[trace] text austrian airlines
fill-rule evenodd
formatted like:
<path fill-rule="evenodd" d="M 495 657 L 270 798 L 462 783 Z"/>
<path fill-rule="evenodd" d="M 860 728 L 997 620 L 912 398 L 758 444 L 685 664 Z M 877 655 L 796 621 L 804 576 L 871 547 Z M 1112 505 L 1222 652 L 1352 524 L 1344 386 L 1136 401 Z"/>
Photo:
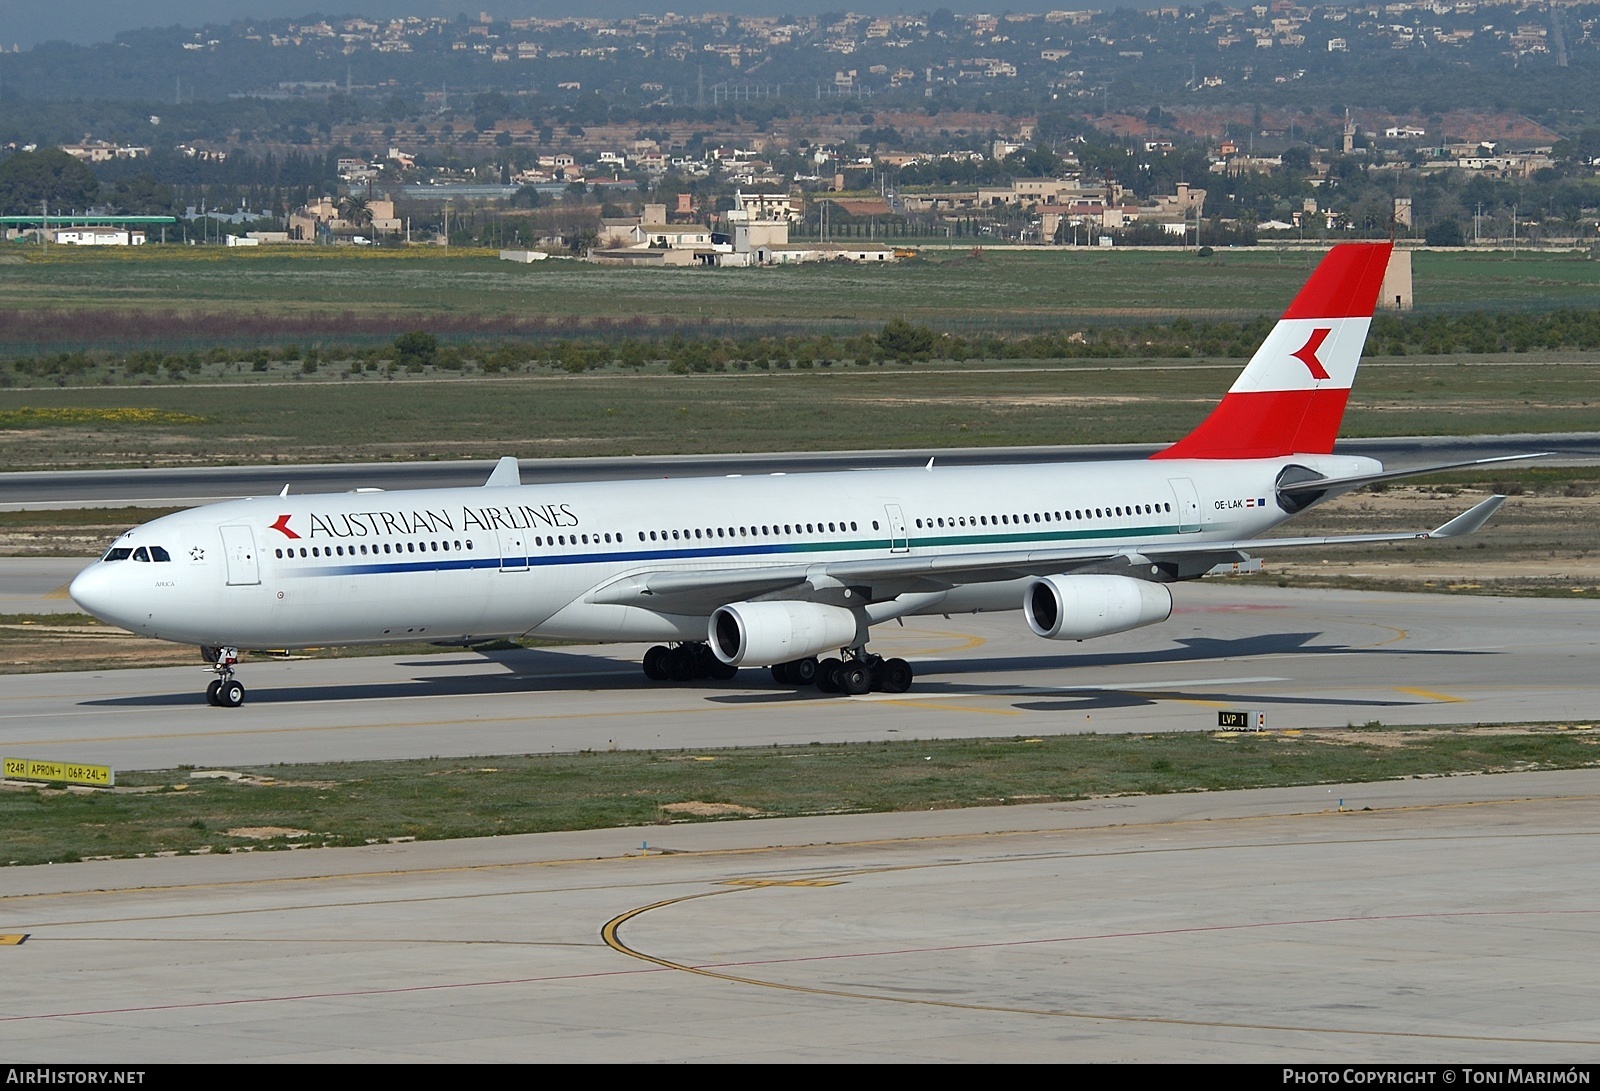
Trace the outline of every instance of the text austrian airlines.
<path fill-rule="evenodd" d="M 911 615 L 1019 609 L 1040 638 L 1077 641 L 1165 621 L 1173 608 L 1169 585 L 1243 562 L 1257 548 L 1452 537 L 1478 529 L 1503 501 L 1495 496 L 1432 532 L 1261 540 L 1263 534 L 1314 503 L 1372 482 L 1437 468 L 1386 472 L 1376 460 L 1331 453 L 1392 247 L 1383 243 L 1337 245 L 1325 258 L 1218 406 L 1190 435 L 1146 461 L 895 470 L 526 486 L 507 457 L 481 488 L 288 496 L 232 501 L 168 516 L 128 532 L 71 583 L 70 594 L 89 613 L 139 634 L 198 645 L 217 675 L 207 690 L 210 703 L 236 708 L 245 692 L 235 673 L 237 650 L 423 641 L 462 646 L 527 635 L 597 642 L 659 642 L 643 658 L 652 679 L 731 678 L 741 666 L 770 667 L 777 682 L 851 694 L 908 689 L 911 666 L 867 651 L 872 625 Z"/>

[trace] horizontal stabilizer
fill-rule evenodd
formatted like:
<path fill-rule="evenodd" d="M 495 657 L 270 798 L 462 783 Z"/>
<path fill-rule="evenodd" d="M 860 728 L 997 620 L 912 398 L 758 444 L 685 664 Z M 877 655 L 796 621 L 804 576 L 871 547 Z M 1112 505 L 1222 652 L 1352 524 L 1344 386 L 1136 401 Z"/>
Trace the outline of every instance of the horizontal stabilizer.
<path fill-rule="evenodd" d="M 1344 491 L 1382 482 L 1426 475 L 1439 472 L 1505 462 L 1547 457 L 1550 452 L 1538 452 L 1464 461 L 1339 478 L 1318 478 L 1281 484 L 1276 489 L 1281 494 L 1316 493 L 1336 490 Z"/>
<path fill-rule="evenodd" d="M 519 461 L 513 456 L 505 456 L 500 459 L 486 482 L 484 487 L 513 487 L 521 485 Z"/>
<path fill-rule="evenodd" d="M 1449 538 L 1470 534 L 1481 528 L 1495 513 L 1507 498 L 1501 495 L 1494 495 L 1462 514 L 1452 519 L 1430 533 L 1429 538 Z"/>

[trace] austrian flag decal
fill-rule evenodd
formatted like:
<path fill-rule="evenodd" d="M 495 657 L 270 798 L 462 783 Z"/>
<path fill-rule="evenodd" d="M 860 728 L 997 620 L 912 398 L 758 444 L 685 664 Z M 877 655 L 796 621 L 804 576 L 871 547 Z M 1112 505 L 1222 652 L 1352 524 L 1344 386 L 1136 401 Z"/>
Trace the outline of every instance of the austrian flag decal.
<path fill-rule="evenodd" d="M 297 539 L 301 537 L 298 533 L 289 528 L 288 523 L 291 517 L 288 513 L 279 516 L 275 522 L 271 524 L 271 528 L 280 532 L 290 539 Z"/>

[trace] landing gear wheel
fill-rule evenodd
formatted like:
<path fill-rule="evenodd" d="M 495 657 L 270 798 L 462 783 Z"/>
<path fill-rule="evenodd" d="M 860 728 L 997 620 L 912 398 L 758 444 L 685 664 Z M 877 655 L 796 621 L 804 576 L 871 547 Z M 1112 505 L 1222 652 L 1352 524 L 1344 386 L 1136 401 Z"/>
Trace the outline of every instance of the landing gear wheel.
<path fill-rule="evenodd" d="M 790 671 L 790 663 L 777 663 L 770 667 L 771 677 L 776 684 L 787 686 L 794 685 Z"/>
<path fill-rule="evenodd" d="M 864 695 L 870 691 L 872 678 L 868 667 L 858 662 L 842 664 L 835 674 L 840 691 L 848 695 Z"/>
<path fill-rule="evenodd" d="M 698 679 L 721 678 L 720 672 L 725 666 L 715 655 L 707 643 L 697 643 L 685 646 L 689 652 L 693 666 L 693 678 Z"/>
<path fill-rule="evenodd" d="M 223 684 L 221 679 L 215 679 L 208 684 L 206 691 L 206 700 L 209 705 L 215 707 L 220 706 L 219 692 Z"/>
<path fill-rule="evenodd" d="M 730 681 L 737 675 L 738 667 L 716 660 L 708 673 L 710 678 L 717 681 Z"/>
<path fill-rule="evenodd" d="M 669 679 L 675 682 L 684 682 L 694 679 L 696 672 L 696 664 L 692 653 L 683 645 L 669 651 L 663 661 L 663 666 Z"/>
<path fill-rule="evenodd" d="M 665 665 L 665 660 L 669 653 L 669 649 L 663 646 L 658 645 L 652 647 L 645 653 L 642 664 L 645 675 L 652 681 L 665 681 L 669 678 Z"/>
<path fill-rule="evenodd" d="M 841 687 L 838 677 L 838 673 L 844 665 L 839 659 L 829 658 L 819 661 L 815 678 L 815 683 L 820 691 L 827 693 L 836 693 L 841 692 Z"/>
<path fill-rule="evenodd" d="M 904 693 L 909 690 L 914 676 L 912 669 L 904 659 L 894 658 L 884 662 L 879 669 L 882 691 L 889 693 Z"/>
<path fill-rule="evenodd" d="M 240 707 L 244 700 L 245 690 L 242 684 L 235 680 L 230 679 L 221 682 L 218 691 L 218 702 L 221 707 L 234 708 Z"/>
<path fill-rule="evenodd" d="M 789 664 L 790 675 L 796 685 L 810 685 L 815 683 L 819 674 L 819 662 L 815 656 L 796 660 Z"/>

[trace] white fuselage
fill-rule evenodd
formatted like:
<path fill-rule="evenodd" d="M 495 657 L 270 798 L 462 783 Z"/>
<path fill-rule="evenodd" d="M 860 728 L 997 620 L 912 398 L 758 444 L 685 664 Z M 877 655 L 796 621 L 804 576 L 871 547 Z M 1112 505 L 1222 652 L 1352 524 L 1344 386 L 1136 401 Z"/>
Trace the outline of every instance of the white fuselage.
<path fill-rule="evenodd" d="M 1254 538 L 1290 517 L 1275 500 L 1274 479 L 1290 463 L 1336 478 L 1380 468 L 1372 459 L 1325 455 L 1271 459 L 1134 461 L 867 471 L 285 496 L 225 502 L 160 518 L 120 537 L 107 557 L 129 550 L 127 558 L 97 561 L 72 583 L 71 594 L 89 613 L 137 633 L 198 645 L 270 648 L 413 641 L 470 642 L 528 634 L 597 642 L 705 640 L 708 610 L 676 613 L 590 600 L 598 589 L 632 574 L 819 564 L 847 560 L 1079 546 L 1138 552 L 1169 544 Z M 1021 609 L 1024 580 L 987 580 L 875 601 L 867 608 L 870 623 L 910 614 Z M 166 551 L 167 561 L 135 559 L 153 546 Z"/>

